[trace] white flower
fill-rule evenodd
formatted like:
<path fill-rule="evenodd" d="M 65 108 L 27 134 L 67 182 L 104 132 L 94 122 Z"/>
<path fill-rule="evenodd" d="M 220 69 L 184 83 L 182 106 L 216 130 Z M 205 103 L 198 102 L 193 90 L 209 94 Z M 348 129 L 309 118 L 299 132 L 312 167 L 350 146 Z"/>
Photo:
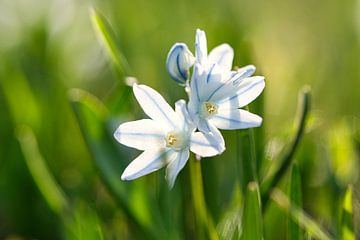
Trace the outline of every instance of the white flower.
<path fill-rule="evenodd" d="M 172 78 L 178 83 L 182 85 L 184 85 L 188 79 L 189 77 L 189 68 L 194 64 L 195 60 L 194 56 L 193 55 L 189 50 L 186 44 L 182 43 L 177 43 L 173 45 L 168 54 L 166 62 L 166 66 L 167 70 Z"/>
<path fill-rule="evenodd" d="M 259 96 L 265 86 L 264 77 L 260 76 L 249 77 L 255 72 L 255 67 L 251 65 L 241 68 L 236 71 L 231 71 L 233 58 L 233 50 L 229 45 L 225 44 L 220 45 L 207 54 L 207 46 L 205 33 L 198 29 L 196 33 L 196 61 L 190 85 L 191 92 L 190 99 L 188 104 L 189 112 L 199 130 L 205 133 L 213 133 L 219 139 L 221 138 L 220 144 L 224 144 L 221 134 L 217 128 L 222 129 L 242 129 L 261 126 L 262 118 L 245 110 L 239 108 L 246 106 Z"/>
<path fill-rule="evenodd" d="M 213 136 L 204 134 L 200 132 L 195 132 L 195 125 L 191 122 L 184 99 L 176 102 L 174 111 L 159 93 L 147 86 L 134 84 L 133 89 L 135 97 L 144 111 L 151 119 L 144 119 L 121 124 L 115 132 L 114 135 L 117 141 L 127 146 L 145 151 L 128 165 L 121 177 L 124 180 L 131 180 L 143 176 L 166 166 L 166 178 L 170 189 L 173 185 L 178 174 L 186 163 L 189 157 L 189 150 L 203 157 L 213 156 L 221 153 L 224 151 Z"/>
<path fill-rule="evenodd" d="M 210 71 L 216 64 L 221 71 L 227 72 L 231 71 L 234 54 L 234 52 L 231 46 L 227 44 L 222 44 L 214 48 L 208 55 L 207 50 L 207 42 L 205 32 L 197 28 L 196 35 L 195 46 L 195 50 L 196 62 L 200 64 L 205 70 Z"/>

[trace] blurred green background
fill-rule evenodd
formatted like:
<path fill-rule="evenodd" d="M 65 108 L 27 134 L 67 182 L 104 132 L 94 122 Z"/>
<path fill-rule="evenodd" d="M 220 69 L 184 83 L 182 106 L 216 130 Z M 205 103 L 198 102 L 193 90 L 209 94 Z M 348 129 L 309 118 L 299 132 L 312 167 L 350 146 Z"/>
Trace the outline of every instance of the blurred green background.
<path fill-rule="evenodd" d="M 110 135 L 119 122 L 144 117 L 143 113 L 112 66 L 106 52 L 96 37 L 88 11 L 92 5 L 107 18 L 118 39 L 118 44 L 138 81 L 156 89 L 173 105 L 178 98 L 186 98 L 185 92 L 170 79 L 164 66 L 168 51 L 175 42 L 185 42 L 193 50 L 196 27 L 206 31 L 209 50 L 222 42 L 229 43 L 235 50 L 234 66 L 257 65 L 257 74 L 266 76 L 266 87 L 261 99 L 265 104 L 263 112 L 254 108 L 264 119 L 263 127 L 255 131 L 261 138 L 262 172 L 276 165 L 276 161 L 294 133 L 298 94 L 303 85 L 310 85 L 312 92 L 312 107 L 305 135 L 295 158 L 301 171 L 304 210 L 332 234 L 336 235 L 339 209 L 347 184 L 354 184 L 354 203 L 355 229 L 360 227 L 359 155 L 360 151 L 360 0 L 335 1 L 255 0 L 203 0 L 199 1 L 181 0 L 84 1 L 66 0 L 0 0 L 0 239 L 188 239 L 193 237 L 191 210 L 188 206 L 190 196 L 187 167 L 180 174 L 174 189 L 169 192 L 164 181 L 164 170 L 130 183 L 121 182 L 120 177 L 124 168 L 139 152 L 117 145 Z M 236 133 L 224 131 L 228 149 L 222 156 L 203 160 L 204 185 L 207 204 L 216 224 L 220 223 L 231 206 L 237 180 L 236 165 Z M 271 204 L 264 219 L 265 239 L 284 239 L 284 232 L 278 229 L 285 224 L 284 214 Z M 97 116 L 76 104 L 84 100 L 97 109 Z M 89 93 L 104 101 L 110 109 L 108 113 Z M 99 127 L 103 117 L 108 120 L 106 130 Z M 104 169 L 110 169 L 111 177 L 103 177 Z M 92 120 L 81 122 L 83 114 Z M 112 165 L 100 167 L 110 159 Z M 81 134 L 91 129 L 90 136 Z"/>

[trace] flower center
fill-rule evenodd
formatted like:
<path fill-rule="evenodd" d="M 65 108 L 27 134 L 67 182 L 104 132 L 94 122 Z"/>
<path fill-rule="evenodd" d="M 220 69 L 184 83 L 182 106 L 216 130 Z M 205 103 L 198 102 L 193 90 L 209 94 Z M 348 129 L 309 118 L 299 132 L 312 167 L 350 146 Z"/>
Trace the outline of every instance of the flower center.
<path fill-rule="evenodd" d="M 182 134 L 178 132 L 172 131 L 166 135 L 166 147 L 173 148 L 178 150 L 182 148 L 183 148 L 184 144 L 184 138 Z"/>
<path fill-rule="evenodd" d="M 218 107 L 215 103 L 209 102 L 205 102 L 202 104 L 201 111 L 201 115 L 206 118 L 210 117 L 214 115 L 218 112 Z"/>

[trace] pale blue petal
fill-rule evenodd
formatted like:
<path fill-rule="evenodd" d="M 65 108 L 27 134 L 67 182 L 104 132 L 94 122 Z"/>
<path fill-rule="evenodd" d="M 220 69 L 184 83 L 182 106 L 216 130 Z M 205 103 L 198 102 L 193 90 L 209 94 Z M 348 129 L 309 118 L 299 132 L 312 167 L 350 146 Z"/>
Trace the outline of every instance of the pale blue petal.
<path fill-rule="evenodd" d="M 183 99 L 179 100 L 175 103 L 175 111 L 179 118 L 181 123 L 182 123 L 182 127 L 181 125 L 180 128 L 186 131 L 190 131 L 194 130 L 196 126 L 195 125 L 193 120 L 188 111 L 187 106 L 185 100 L 181 100 Z"/>
<path fill-rule="evenodd" d="M 158 170 L 163 167 L 169 162 L 173 160 L 175 156 L 175 151 L 171 149 L 158 149 L 154 150 L 146 150 L 130 163 L 127 167 L 123 173 L 121 177 L 122 180 L 132 180 L 148 174 Z"/>
<path fill-rule="evenodd" d="M 259 127 L 260 126 L 262 122 L 262 118 L 257 115 L 241 109 L 220 109 L 219 107 L 217 114 L 212 117 L 209 121 L 211 123 L 215 126 L 220 129 L 225 129 L 229 130 L 236 129 L 243 129 L 255 127 Z"/>
<path fill-rule="evenodd" d="M 209 157 L 221 154 L 225 149 L 225 146 L 221 143 L 222 139 L 218 139 L 212 134 L 206 134 L 199 132 L 195 132 L 191 135 L 190 146 L 190 150 L 196 154 L 202 157 Z"/>
<path fill-rule="evenodd" d="M 176 152 L 176 157 L 167 165 L 166 172 L 166 179 L 168 183 L 169 188 L 171 189 L 174 185 L 176 179 L 179 173 L 184 167 L 189 158 L 189 150 L 187 147 L 186 149 Z"/>
<path fill-rule="evenodd" d="M 195 47 L 195 51 L 196 61 L 201 64 L 205 66 L 207 63 L 207 42 L 205 32 L 199 29 L 197 29 L 196 34 Z"/>
<path fill-rule="evenodd" d="M 115 139 L 120 143 L 130 147 L 135 148 L 140 150 L 144 150 L 158 148 L 165 146 L 165 134 L 163 130 L 159 124 L 152 120 L 148 119 L 143 119 L 141 120 L 133 121 L 124 123 L 120 125 L 117 129 L 114 134 Z"/>
<path fill-rule="evenodd" d="M 239 91 L 243 92 L 242 88 L 246 91 L 248 88 L 249 90 L 250 85 L 255 85 L 259 82 L 264 81 L 264 78 L 260 76 L 252 77 L 244 77 L 247 76 L 248 72 L 244 71 L 241 72 L 236 72 L 232 78 L 228 81 L 223 83 L 210 94 L 207 101 L 210 101 L 218 103 L 223 102 L 223 100 L 230 98 L 236 95 Z"/>
<path fill-rule="evenodd" d="M 256 70 L 256 67 L 253 65 L 249 65 L 242 67 L 238 69 L 237 68 L 237 73 L 241 73 L 242 77 L 244 78 L 252 76 Z"/>
<path fill-rule="evenodd" d="M 165 100 L 158 92 L 151 88 L 145 85 L 140 85 L 134 84 L 133 87 L 134 94 L 137 100 L 145 113 L 151 118 L 157 122 L 166 130 L 171 130 L 175 128 L 180 125 L 178 117 L 174 111 Z"/>
<path fill-rule="evenodd" d="M 198 125 L 197 126 L 199 130 L 200 131 L 206 134 L 207 134 L 211 133 L 211 129 L 212 131 L 211 127 L 210 127 L 207 119 L 200 118 L 198 122 Z"/>
<path fill-rule="evenodd" d="M 221 44 L 210 51 L 208 58 L 209 63 L 215 63 L 221 67 L 224 71 L 229 71 L 231 70 L 234 56 L 234 52 L 232 48 L 232 47 L 227 44 Z"/>
<path fill-rule="evenodd" d="M 170 50 L 168 54 L 166 62 L 166 66 L 167 70 L 172 78 L 178 83 L 181 84 L 186 84 L 184 83 L 188 80 L 189 74 L 189 68 L 194 64 L 195 60 L 194 56 L 192 54 L 189 50 L 186 44 L 182 43 L 176 43 Z"/>
<path fill-rule="evenodd" d="M 229 97 L 225 98 L 222 100 L 217 102 L 219 106 L 219 108 L 224 108 L 222 109 L 229 108 L 234 109 L 243 107 L 247 105 L 257 98 L 261 93 L 264 89 L 265 85 L 264 77 L 260 76 L 255 76 L 253 77 L 245 78 L 239 85 L 237 88 L 238 89 L 235 93 L 231 93 L 230 92 Z"/>

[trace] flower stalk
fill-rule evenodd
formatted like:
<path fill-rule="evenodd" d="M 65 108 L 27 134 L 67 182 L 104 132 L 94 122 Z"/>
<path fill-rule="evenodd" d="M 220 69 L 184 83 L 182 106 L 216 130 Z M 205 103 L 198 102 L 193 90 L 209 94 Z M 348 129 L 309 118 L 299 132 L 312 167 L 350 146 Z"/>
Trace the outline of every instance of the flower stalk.
<path fill-rule="evenodd" d="M 201 167 L 201 162 L 195 158 L 193 154 L 189 162 L 190 168 L 190 175 L 192 196 L 195 219 L 196 233 L 197 234 L 196 238 L 201 240 L 205 239 L 218 240 L 219 238 L 212 220 L 208 213 L 205 200 L 204 193 L 202 176 Z"/>
<path fill-rule="evenodd" d="M 257 172 L 256 159 L 256 154 L 254 134 L 253 129 L 249 129 L 245 130 L 237 131 L 237 146 L 238 144 L 237 153 L 237 163 L 239 171 L 239 180 L 241 191 L 245 194 L 247 186 L 250 182 L 258 182 Z"/>

